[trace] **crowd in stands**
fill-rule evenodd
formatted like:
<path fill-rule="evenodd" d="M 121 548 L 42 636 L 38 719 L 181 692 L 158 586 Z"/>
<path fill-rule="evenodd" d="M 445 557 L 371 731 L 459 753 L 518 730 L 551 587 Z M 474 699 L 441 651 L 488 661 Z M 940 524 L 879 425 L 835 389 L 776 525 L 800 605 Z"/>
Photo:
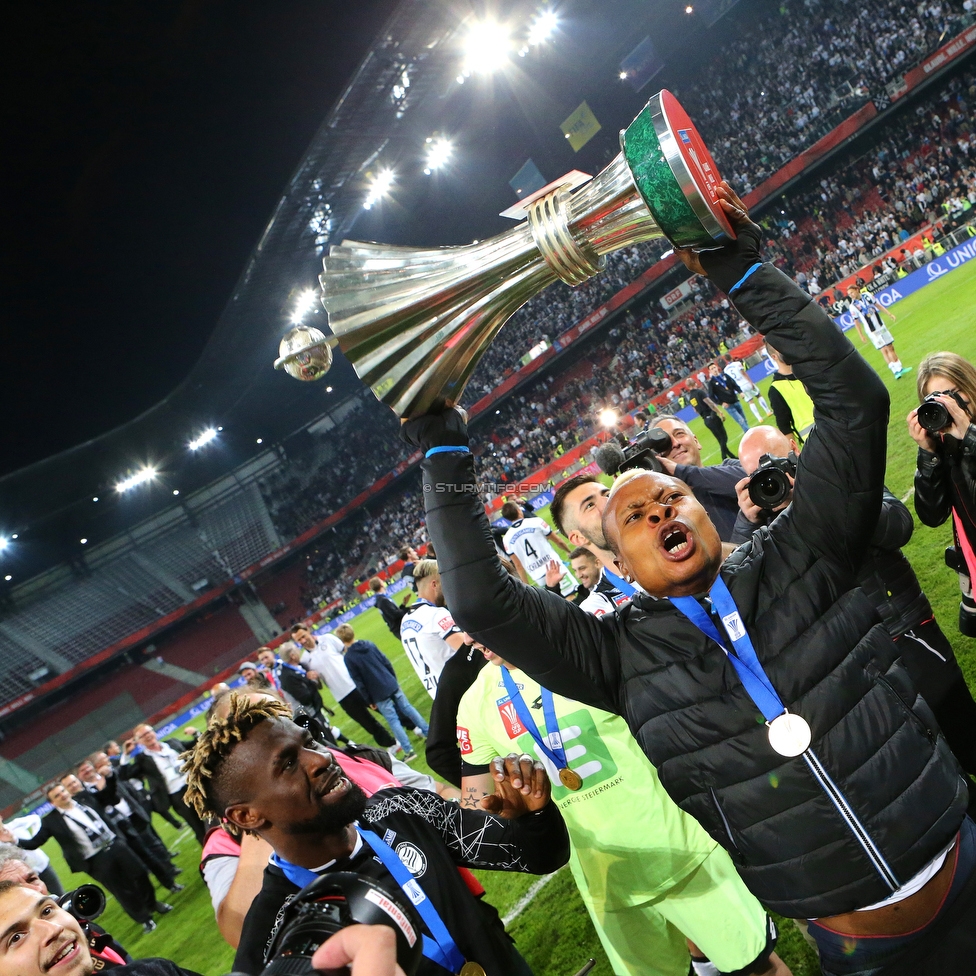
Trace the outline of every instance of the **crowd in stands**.
<path fill-rule="evenodd" d="M 766 255 L 815 294 L 938 218 L 969 213 L 976 200 L 976 147 L 972 146 L 971 106 L 976 102 L 976 75 L 970 72 L 953 78 L 941 92 L 895 122 L 873 149 L 808 189 L 792 194 L 765 223 L 770 236 Z M 504 484 L 519 480 L 592 434 L 603 407 L 632 407 L 645 402 L 727 348 L 743 324 L 726 303 L 715 298 L 708 285 L 696 285 L 690 309 L 670 319 L 660 308 L 647 309 L 610 329 L 605 340 L 587 352 L 587 368 L 566 378 L 545 377 L 491 411 L 482 421 L 491 433 L 482 440 L 480 469 L 486 482 Z M 422 501 L 415 488 L 383 506 L 382 512 L 352 518 L 355 527 L 335 538 L 335 545 L 322 545 L 309 567 L 308 607 L 353 595 L 351 568 L 359 568 L 366 554 L 378 552 L 378 564 L 393 560 L 398 543 L 420 542 Z M 317 511 L 319 519 L 333 509 L 317 507 L 316 497 L 330 497 L 342 504 L 369 481 L 352 482 L 344 472 L 340 488 L 325 475 L 314 496 L 302 499 L 303 518 Z M 374 462 L 357 457 L 357 470 L 370 463 L 382 475 L 400 459 L 395 440 L 385 431 L 376 437 L 381 452 Z M 583 305 L 551 331 L 555 334 L 584 317 L 593 308 Z M 555 303 L 562 316 L 566 305 Z"/>

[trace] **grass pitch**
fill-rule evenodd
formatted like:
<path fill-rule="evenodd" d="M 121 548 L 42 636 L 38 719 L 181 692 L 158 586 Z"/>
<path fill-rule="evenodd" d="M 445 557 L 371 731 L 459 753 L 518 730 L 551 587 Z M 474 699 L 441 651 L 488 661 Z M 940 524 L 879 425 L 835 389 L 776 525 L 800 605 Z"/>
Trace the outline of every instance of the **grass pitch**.
<path fill-rule="evenodd" d="M 159 918 L 157 932 L 145 936 L 111 898 L 102 922 L 136 957 L 165 956 L 187 969 L 211 976 L 230 971 L 234 953 L 219 936 L 206 888 L 198 872 L 199 849 L 188 829 L 178 832 L 157 817 L 157 828 L 168 845 L 177 850 L 186 891 L 172 896 L 161 890 L 160 897 L 174 904 L 174 912 Z M 594 976 L 610 976 L 610 969 L 568 872 L 565 867 L 526 905 L 508 927 L 536 976 L 572 976 L 592 955 L 597 961 Z M 891 328 L 902 363 L 916 367 L 926 353 L 945 348 L 976 361 L 976 261 L 944 277 L 893 307 L 898 320 Z M 916 534 L 905 549 L 953 646 L 970 686 L 976 687 L 976 645 L 957 634 L 956 621 L 959 596 L 956 576 L 943 566 L 943 550 L 952 541 L 949 524 L 934 530 L 916 522 Z M 916 404 L 914 373 L 896 382 L 876 349 L 860 344 L 852 331 L 857 347 L 883 378 L 892 396 L 892 420 L 889 430 L 887 486 L 909 505 L 916 451 L 905 427 L 905 416 Z M 426 717 L 431 703 L 403 652 L 375 609 L 353 621 L 358 637 L 374 641 L 392 659 L 404 691 Z M 537 879 L 531 876 L 478 872 L 490 900 L 504 917 L 516 908 Z M 796 976 L 813 976 L 819 971 L 814 955 L 791 922 L 782 924 L 779 951 Z M 702 442 L 705 463 L 716 463 L 720 455 L 714 439 L 697 418 L 691 425 Z M 45 846 L 64 883 L 73 886 L 89 879 L 70 874 L 54 841 Z M 370 742 L 367 734 L 339 711 L 338 722 L 353 739 Z M 736 450 L 741 430 L 731 421 L 727 424 L 731 449 Z M 421 749 L 417 764 L 425 769 Z"/>

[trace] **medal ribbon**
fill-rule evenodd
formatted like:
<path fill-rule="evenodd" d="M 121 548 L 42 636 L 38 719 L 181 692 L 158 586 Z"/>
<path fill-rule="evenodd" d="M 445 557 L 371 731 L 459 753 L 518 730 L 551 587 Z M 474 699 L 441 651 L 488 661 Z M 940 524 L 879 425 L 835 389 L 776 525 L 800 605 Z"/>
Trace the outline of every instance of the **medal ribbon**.
<path fill-rule="evenodd" d="M 604 576 L 623 594 L 632 598 L 637 592 L 636 588 L 619 576 L 613 573 L 604 566 L 603 571 Z"/>
<path fill-rule="evenodd" d="M 710 615 L 694 597 L 670 597 L 670 602 L 708 637 L 718 643 L 735 669 L 745 689 L 766 720 L 771 722 L 787 710 L 763 669 L 734 601 L 722 577 L 718 576 L 709 592 L 709 596 L 723 623 L 736 654 L 730 654 Z"/>
<path fill-rule="evenodd" d="M 465 960 L 447 929 L 434 905 L 394 850 L 371 831 L 355 826 L 363 840 L 373 851 L 417 910 L 433 937 L 423 935 L 423 955 L 453 974 L 458 974 L 465 964 Z M 315 872 L 285 860 L 274 853 L 271 860 L 295 886 L 303 888 L 319 877 Z"/>
<path fill-rule="evenodd" d="M 501 667 L 504 684 L 521 722 L 541 750 L 559 770 L 569 768 L 555 711 L 552 693 L 545 688 L 541 688 L 544 716 L 547 729 L 551 730 L 548 740 L 543 737 L 516 683 L 505 665 Z"/>

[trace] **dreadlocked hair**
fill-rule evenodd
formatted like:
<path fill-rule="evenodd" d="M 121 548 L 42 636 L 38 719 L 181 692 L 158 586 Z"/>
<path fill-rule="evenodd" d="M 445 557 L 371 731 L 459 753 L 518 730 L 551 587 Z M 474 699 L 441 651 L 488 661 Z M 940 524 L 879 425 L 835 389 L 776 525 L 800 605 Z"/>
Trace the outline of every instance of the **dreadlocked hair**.
<path fill-rule="evenodd" d="M 229 713 L 223 720 L 212 715 L 205 731 L 199 736 L 192 750 L 184 754 L 187 758 L 182 767 L 187 783 L 184 799 L 204 821 L 218 821 L 223 819 L 223 810 L 218 809 L 214 797 L 213 783 L 223 764 L 236 745 L 245 740 L 252 730 L 262 722 L 291 717 L 289 709 L 281 702 L 265 698 L 253 701 L 247 696 L 231 692 L 229 696 Z M 233 834 L 238 832 L 233 825 L 225 825 Z"/>

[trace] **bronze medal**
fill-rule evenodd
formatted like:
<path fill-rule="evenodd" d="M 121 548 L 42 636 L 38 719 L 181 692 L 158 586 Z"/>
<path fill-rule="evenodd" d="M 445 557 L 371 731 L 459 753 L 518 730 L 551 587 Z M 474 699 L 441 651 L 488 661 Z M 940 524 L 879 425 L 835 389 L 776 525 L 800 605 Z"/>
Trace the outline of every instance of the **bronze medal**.
<path fill-rule="evenodd" d="M 459 976 L 486 976 L 486 971 L 481 965 L 475 962 L 469 961 L 464 964 L 460 971 Z"/>
<path fill-rule="evenodd" d="M 559 770 L 559 780 L 564 787 L 574 792 L 580 790 L 583 784 L 583 780 L 578 773 L 568 767 Z"/>

